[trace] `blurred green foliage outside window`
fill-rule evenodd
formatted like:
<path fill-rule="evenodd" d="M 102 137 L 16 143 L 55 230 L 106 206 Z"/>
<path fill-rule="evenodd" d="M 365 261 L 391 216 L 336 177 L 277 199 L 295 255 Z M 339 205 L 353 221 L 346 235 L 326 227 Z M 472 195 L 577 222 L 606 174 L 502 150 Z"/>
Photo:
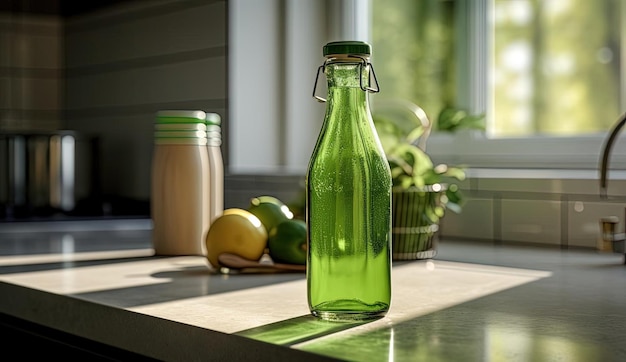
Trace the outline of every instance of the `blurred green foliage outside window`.
<path fill-rule="evenodd" d="M 486 92 L 488 97 L 487 114 L 487 134 L 492 137 L 575 136 L 605 132 L 624 110 L 624 95 L 620 93 L 625 79 L 621 58 L 626 0 L 372 0 L 372 41 L 374 52 L 373 60 L 384 97 L 409 100 L 423 108 L 432 120 L 446 107 L 459 108 L 459 92 Z M 459 20 L 459 4 L 463 1 L 487 1 L 491 34 L 478 34 L 481 38 L 470 42 L 487 42 L 490 55 L 488 89 L 461 89 L 458 85 L 459 74 L 454 73 L 465 60 L 455 36 L 464 22 Z"/>

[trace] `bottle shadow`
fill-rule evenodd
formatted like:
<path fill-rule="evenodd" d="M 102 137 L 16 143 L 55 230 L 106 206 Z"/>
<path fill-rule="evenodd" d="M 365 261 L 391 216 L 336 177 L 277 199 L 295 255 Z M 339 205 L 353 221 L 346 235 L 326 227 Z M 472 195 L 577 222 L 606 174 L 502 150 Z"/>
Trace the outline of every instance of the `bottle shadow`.
<path fill-rule="evenodd" d="M 318 338 L 362 325 L 368 323 L 370 323 L 378 319 L 350 321 L 329 321 L 320 319 L 311 315 L 306 315 L 241 331 L 234 334 L 278 345 L 289 346 Z"/>

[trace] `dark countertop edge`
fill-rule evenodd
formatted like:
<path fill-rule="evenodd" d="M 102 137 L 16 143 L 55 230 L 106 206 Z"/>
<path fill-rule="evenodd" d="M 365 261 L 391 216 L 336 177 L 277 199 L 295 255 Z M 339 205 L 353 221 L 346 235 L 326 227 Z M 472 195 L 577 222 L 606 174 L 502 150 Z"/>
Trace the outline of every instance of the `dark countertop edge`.
<path fill-rule="evenodd" d="M 43 326 L 152 358 L 170 361 L 212 360 L 245 361 L 253 360 L 258 361 L 337 361 L 332 358 L 281 346 L 172 321 L 80 299 L 67 295 L 60 295 L 0 281 L 0 295 L 11 296 L 0 299 L 0 311 L 7 315 Z"/>

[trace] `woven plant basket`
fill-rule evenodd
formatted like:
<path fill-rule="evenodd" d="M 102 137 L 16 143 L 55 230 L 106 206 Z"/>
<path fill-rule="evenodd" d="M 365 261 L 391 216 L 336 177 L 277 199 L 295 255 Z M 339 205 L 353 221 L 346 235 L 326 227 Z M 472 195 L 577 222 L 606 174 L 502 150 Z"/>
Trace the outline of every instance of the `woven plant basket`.
<path fill-rule="evenodd" d="M 414 187 L 409 189 L 395 188 L 392 191 L 392 256 L 394 260 L 412 260 L 433 258 L 437 252 L 437 233 L 439 229 L 439 220 L 443 213 L 443 208 L 441 204 L 441 196 L 445 193 L 445 188 L 442 184 L 441 187 L 430 187 L 419 189 Z"/>

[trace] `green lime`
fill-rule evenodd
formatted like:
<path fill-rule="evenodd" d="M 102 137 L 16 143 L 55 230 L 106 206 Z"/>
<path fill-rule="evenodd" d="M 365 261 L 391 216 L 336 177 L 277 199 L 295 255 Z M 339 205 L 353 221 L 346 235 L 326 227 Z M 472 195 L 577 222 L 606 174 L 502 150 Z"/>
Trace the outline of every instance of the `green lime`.
<path fill-rule="evenodd" d="M 268 241 L 269 254 L 275 262 L 306 265 L 307 253 L 307 227 L 305 222 L 299 219 L 290 219 L 280 223 L 270 231 Z"/>
<path fill-rule="evenodd" d="M 280 200 L 272 196 L 259 196 L 251 199 L 248 211 L 255 215 L 261 222 L 266 229 L 267 232 L 269 233 L 273 227 L 277 225 L 281 222 L 292 218 L 293 215 L 287 206 Z"/>

